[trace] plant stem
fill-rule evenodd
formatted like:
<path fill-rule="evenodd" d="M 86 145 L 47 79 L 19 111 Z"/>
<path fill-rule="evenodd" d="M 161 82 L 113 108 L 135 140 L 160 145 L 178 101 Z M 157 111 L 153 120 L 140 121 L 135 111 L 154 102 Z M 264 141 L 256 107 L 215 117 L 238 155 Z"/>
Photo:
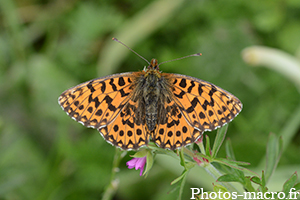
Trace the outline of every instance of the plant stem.
<path fill-rule="evenodd" d="M 117 148 L 116 149 L 113 162 L 112 170 L 110 180 L 110 182 L 105 189 L 103 195 L 102 200 L 111 200 L 117 189 L 118 188 L 119 180 L 115 178 L 116 173 L 119 171 L 119 166 L 120 162 L 122 159 L 127 153 L 126 151 L 124 152 L 123 152 Z"/>

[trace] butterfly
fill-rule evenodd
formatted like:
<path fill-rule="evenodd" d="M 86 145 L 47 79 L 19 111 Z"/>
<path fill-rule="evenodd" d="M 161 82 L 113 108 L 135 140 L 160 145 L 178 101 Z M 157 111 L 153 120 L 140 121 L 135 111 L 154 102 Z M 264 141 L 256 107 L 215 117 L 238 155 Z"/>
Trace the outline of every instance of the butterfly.
<path fill-rule="evenodd" d="M 202 136 L 204 131 L 211 131 L 228 123 L 234 119 L 240 112 L 242 108 L 242 104 L 240 100 L 232 94 L 213 84 L 196 78 L 184 75 L 169 73 L 163 73 L 159 71 L 159 65 L 156 59 L 152 59 L 148 67 L 141 71 L 116 74 L 94 79 L 78 85 L 63 92 L 59 97 L 58 101 L 63 110 L 73 119 L 87 127 L 91 127 L 98 130 L 105 140 L 115 146 L 125 150 L 136 150 L 143 146 L 147 145 L 151 139 L 159 147 L 166 149 L 174 150 L 192 143 Z"/>

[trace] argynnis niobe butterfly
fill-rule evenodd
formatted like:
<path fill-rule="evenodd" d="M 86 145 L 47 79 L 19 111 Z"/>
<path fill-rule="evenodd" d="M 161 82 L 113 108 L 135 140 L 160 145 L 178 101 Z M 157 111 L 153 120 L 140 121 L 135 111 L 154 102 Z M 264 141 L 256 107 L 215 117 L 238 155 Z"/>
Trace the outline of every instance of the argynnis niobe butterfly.
<path fill-rule="evenodd" d="M 67 90 L 61 94 L 58 101 L 65 112 L 72 118 L 85 126 L 97 129 L 106 140 L 113 145 L 121 148 L 124 150 L 137 149 L 144 145 L 147 145 L 150 139 L 160 147 L 173 150 L 180 147 L 185 146 L 194 142 L 202 135 L 204 131 L 211 131 L 226 124 L 232 120 L 238 115 L 242 108 L 242 104 L 238 98 L 214 84 L 193 77 L 177 74 L 159 72 L 159 65 L 156 59 L 152 59 L 147 68 L 139 72 L 130 72 L 110 75 L 85 82 Z"/>

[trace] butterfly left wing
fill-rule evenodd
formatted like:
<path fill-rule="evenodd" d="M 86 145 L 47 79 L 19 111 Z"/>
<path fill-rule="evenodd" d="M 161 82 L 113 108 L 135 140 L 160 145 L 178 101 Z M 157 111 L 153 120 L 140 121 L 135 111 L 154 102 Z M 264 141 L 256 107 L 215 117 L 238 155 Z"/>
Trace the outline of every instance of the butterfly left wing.
<path fill-rule="evenodd" d="M 67 90 L 61 94 L 58 101 L 65 112 L 72 118 L 85 126 L 98 129 L 102 136 L 110 143 L 125 150 L 130 149 L 135 149 L 147 143 L 146 133 L 141 124 L 133 125 L 134 114 L 133 111 L 136 106 L 136 102 L 129 101 L 135 86 L 134 83 L 136 78 L 134 73 L 123 73 L 121 74 L 116 74 L 93 80 L 83 83 Z"/>

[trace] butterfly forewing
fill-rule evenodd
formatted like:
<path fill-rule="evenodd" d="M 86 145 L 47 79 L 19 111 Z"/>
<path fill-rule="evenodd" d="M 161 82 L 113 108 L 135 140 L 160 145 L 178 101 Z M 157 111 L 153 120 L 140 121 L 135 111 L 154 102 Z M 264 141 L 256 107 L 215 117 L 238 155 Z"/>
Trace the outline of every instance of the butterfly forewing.
<path fill-rule="evenodd" d="M 238 98 L 237 98 L 228 92 L 208 82 L 202 80 L 187 76 L 176 74 L 168 74 L 166 75 L 173 84 L 172 90 L 174 95 L 174 100 L 180 110 L 189 124 L 200 130 L 200 131 L 213 130 L 224 125 L 232 120 L 242 109 L 242 105 Z"/>

